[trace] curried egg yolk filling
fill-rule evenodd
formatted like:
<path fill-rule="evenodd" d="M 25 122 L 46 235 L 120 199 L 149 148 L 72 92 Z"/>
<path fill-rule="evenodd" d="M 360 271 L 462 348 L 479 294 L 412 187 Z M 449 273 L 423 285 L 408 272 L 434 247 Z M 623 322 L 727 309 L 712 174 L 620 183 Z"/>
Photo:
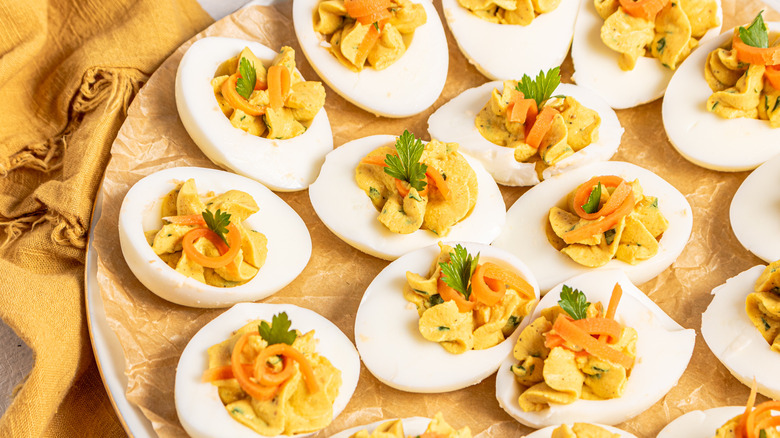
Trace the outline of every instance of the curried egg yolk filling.
<path fill-rule="evenodd" d="M 427 17 L 423 6 L 407 0 L 379 0 L 375 1 L 353 0 L 323 0 L 318 5 L 313 18 L 314 31 L 323 35 L 328 42 L 330 52 L 344 65 L 354 71 L 361 71 L 367 64 L 377 70 L 385 69 L 401 58 L 411 43 L 416 29 L 426 23 Z"/>
<path fill-rule="evenodd" d="M 526 412 L 543 410 L 551 404 L 570 404 L 579 399 L 598 400 L 622 397 L 636 354 L 637 331 L 632 328 L 623 326 L 614 320 L 614 309 L 608 309 L 605 317 L 601 303 L 591 304 L 587 303 L 583 293 L 564 286 L 559 305 L 541 311 L 541 316 L 523 329 L 515 346 L 513 354 L 518 363 L 510 367 L 523 391 L 518 400 L 520 408 Z M 572 300 L 578 300 L 587 305 L 573 315 L 569 313 L 572 309 L 562 307 Z M 597 334 L 609 330 L 611 335 Z"/>
<path fill-rule="evenodd" d="M 624 71 L 634 70 L 638 59 L 643 56 L 657 58 L 664 66 L 673 70 L 684 60 L 708 30 L 719 25 L 716 0 L 593 0 L 597 11 L 605 21 L 601 29 L 601 38 L 605 45 L 620 54 L 618 65 Z"/>
<path fill-rule="evenodd" d="M 253 198 L 245 192 L 232 190 L 216 196 L 210 195 L 203 198 L 199 195 L 193 179 L 189 179 L 164 196 L 161 211 L 164 224 L 160 230 L 152 230 L 145 233 L 148 242 L 156 254 L 172 268 L 178 272 L 208 285 L 220 287 L 231 287 L 243 284 L 254 278 L 265 262 L 267 254 L 267 240 L 264 234 L 244 226 L 243 221 L 259 210 Z M 223 220 L 222 225 L 228 231 L 225 243 L 211 231 L 204 217 L 212 214 L 215 220 Z M 188 249 L 188 245 L 195 249 L 195 253 Z"/>
<path fill-rule="evenodd" d="M 571 428 L 565 424 L 553 430 L 551 438 L 620 438 L 620 435 L 612 433 L 601 427 L 586 423 L 574 423 Z"/>
<path fill-rule="evenodd" d="M 226 61 L 220 66 L 211 82 L 219 107 L 233 126 L 255 136 L 273 139 L 290 139 L 304 133 L 325 103 L 325 90 L 321 82 L 313 81 L 304 81 L 296 70 L 295 53 L 292 48 L 284 46 L 268 68 L 248 48 L 244 48 L 238 56 Z M 255 77 L 254 83 L 246 85 L 241 81 L 251 79 L 251 75 Z"/>
<path fill-rule="evenodd" d="M 355 175 L 357 184 L 369 197 L 379 212 L 378 220 L 392 232 L 402 234 L 409 234 L 421 229 L 429 230 L 440 236 L 445 236 L 451 227 L 469 215 L 477 201 L 478 187 L 476 174 L 465 159 L 458 151 L 458 143 L 445 143 L 434 140 L 423 146 L 418 144 L 422 150 L 419 160 L 411 160 L 425 166 L 426 170 L 418 175 L 423 186 L 419 190 L 389 174 L 386 162 L 387 156 L 399 155 L 399 147 L 405 148 L 411 145 L 407 142 L 401 141 L 409 137 L 401 136 L 396 144 L 396 148 L 385 146 L 378 148 L 367 155 L 356 168 Z"/>
<path fill-rule="evenodd" d="M 559 6 L 561 0 L 458 0 L 459 4 L 470 11 L 476 16 L 483 20 L 495 23 L 527 26 L 540 14 L 551 12 Z"/>
<path fill-rule="evenodd" d="M 472 438 L 471 432 L 468 426 L 461 429 L 455 429 L 445 421 L 441 412 L 438 412 L 431 421 L 422 435 L 418 435 L 415 437 L 436 438 Z M 367 430 L 362 430 L 350 436 L 350 438 L 406 438 L 401 418 L 380 424 L 370 435 Z M 409 438 L 415 438 L 410 435 Z"/>
<path fill-rule="evenodd" d="M 452 259 L 467 252 L 459 244 L 455 249 L 440 242 L 440 254 L 433 264 L 427 277 L 411 272 L 406 273 L 407 280 L 403 292 L 405 299 L 416 306 L 420 317 L 418 325 L 419 331 L 425 339 L 438 343 L 450 353 L 459 354 L 471 350 L 478 350 L 490 348 L 502 342 L 513 333 L 515 329 L 536 303 L 533 287 L 516 274 L 511 275 L 514 282 L 506 276 L 499 279 L 491 278 L 500 276 L 489 271 L 483 275 L 475 269 L 486 270 L 476 266 L 479 255 L 473 262 L 475 270 L 470 277 L 470 285 L 465 285 L 470 296 L 466 297 L 461 292 L 453 291 L 441 277 L 448 277 L 442 268 L 448 265 L 453 266 Z M 482 282 L 491 286 L 490 292 L 478 289 L 477 283 L 481 274 L 483 278 Z M 487 292 L 487 297 L 480 296 L 481 292 Z M 491 294 L 495 290 L 502 291 L 495 294 Z"/>
<path fill-rule="evenodd" d="M 748 294 L 746 301 L 746 312 L 751 321 L 756 327 L 764 338 L 770 345 L 773 351 L 780 353 L 780 260 L 769 264 L 755 284 L 755 292 Z"/>
<path fill-rule="evenodd" d="M 657 254 L 659 249 L 659 240 L 669 224 L 659 209 L 657 198 L 644 195 L 638 180 L 629 183 L 616 176 L 598 176 L 581 185 L 566 198 L 564 205 L 552 207 L 549 212 L 546 231 L 548 240 L 553 246 L 579 264 L 589 267 L 598 267 L 606 264 L 614 258 L 632 264 L 636 264 Z M 584 211 L 586 204 L 591 204 L 591 212 Z"/>
<path fill-rule="evenodd" d="M 498 145 L 514 148 L 515 160 L 519 162 L 530 162 L 536 160 L 539 175 L 547 167 L 557 163 L 598 140 L 598 129 L 602 121 L 597 112 L 586 107 L 570 96 L 556 97 L 547 100 L 535 111 L 542 113 L 546 107 L 554 110 L 550 127 L 538 143 L 530 140 L 532 127 L 536 119 L 536 114 L 533 119 L 526 118 L 521 122 L 512 120 L 510 115 L 513 105 L 518 105 L 518 80 L 505 80 L 503 92 L 499 93 L 497 89 L 493 89 L 490 99 L 475 118 L 475 125 L 482 136 L 487 140 Z"/>
<path fill-rule="evenodd" d="M 286 347 L 295 351 L 288 357 L 286 352 L 280 355 L 263 353 L 268 349 L 277 347 L 281 344 L 270 344 L 262 335 L 262 324 L 269 324 L 263 321 L 253 321 L 243 327 L 227 340 L 208 348 L 209 368 L 204 375 L 204 381 L 210 381 L 217 387 L 220 399 L 231 417 L 263 436 L 290 435 L 317 431 L 330 424 L 333 416 L 333 403 L 337 396 L 341 385 L 341 372 L 331 364 L 329 360 L 315 352 L 316 342 L 313 330 L 305 334 L 295 331 L 294 342 Z M 233 358 L 238 358 L 243 369 L 266 368 L 263 378 L 239 379 L 234 375 Z M 269 376 L 283 383 L 274 382 L 275 386 L 265 386 L 263 381 Z M 277 324 L 275 315 L 272 327 Z M 311 372 L 303 371 L 307 366 Z M 315 380 L 313 389 L 311 379 Z"/>

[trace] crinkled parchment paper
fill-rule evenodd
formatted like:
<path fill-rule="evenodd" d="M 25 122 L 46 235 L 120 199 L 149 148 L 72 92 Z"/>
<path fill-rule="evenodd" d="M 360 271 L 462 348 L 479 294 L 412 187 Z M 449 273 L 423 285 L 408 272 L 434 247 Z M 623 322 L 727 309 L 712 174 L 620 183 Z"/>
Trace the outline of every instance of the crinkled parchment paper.
<path fill-rule="evenodd" d="M 140 406 L 160 436 L 185 436 L 175 413 L 173 391 L 175 370 L 180 353 L 197 330 L 223 311 L 186 308 L 167 302 L 146 290 L 130 271 L 121 254 L 117 230 L 118 215 L 123 196 L 136 181 L 156 171 L 175 166 L 215 167 L 191 141 L 178 117 L 174 97 L 176 67 L 191 41 L 175 52 L 150 79 L 132 105 L 127 118 L 112 148 L 112 159 L 105 173 L 102 216 L 95 231 L 95 243 L 99 256 L 98 278 L 109 323 L 121 341 L 127 361 L 128 399 Z M 730 227 L 727 210 L 733 195 L 748 173 L 718 173 L 695 166 L 682 158 L 669 144 L 661 122 L 661 100 L 617 113 L 626 131 L 616 159 L 629 161 L 654 171 L 685 194 L 694 211 L 694 228 L 689 244 L 674 265 L 641 288 L 681 325 L 698 330 L 692 362 L 676 387 L 645 413 L 618 426 L 643 438 L 655 436 L 669 421 L 690 410 L 745 403 L 749 389 L 737 382 L 709 351 L 700 335 L 701 315 L 710 301 L 710 291 L 727 279 L 761 261 L 739 245 Z M 290 303 L 318 311 L 354 340 L 354 319 L 363 291 L 387 262 L 357 251 L 333 235 L 315 215 L 306 191 L 279 194 L 305 220 L 313 240 L 312 258 L 301 275 L 287 287 L 264 301 L 271 303 Z M 358 389 L 344 412 L 319 437 L 324 437 L 348 427 L 390 417 L 431 416 L 440 410 L 457 427 L 468 425 L 480 437 L 518 436 L 531 431 L 504 413 L 495 399 L 494 376 L 477 385 L 451 393 L 428 395 L 405 393 L 382 384 L 363 368 Z M 361 110 L 328 89 L 326 107 L 337 146 L 355 138 L 375 134 L 399 134 L 405 129 L 427 138 L 427 117 L 438 107 L 464 90 L 487 82 L 460 53 L 451 34 L 447 31 L 450 54 L 449 74 L 444 91 L 432 109 L 407 119 L 381 119 Z M 296 48 L 299 68 L 307 79 L 317 78 L 296 43 L 291 20 L 291 3 L 277 7 L 244 9 L 218 22 L 195 38 L 220 35 L 257 40 L 273 49 L 287 44 Z M 724 0 L 725 29 L 750 20 L 763 5 L 757 1 Z M 508 208 L 527 189 L 501 187 Z M 573 69 L 569 60 L 562 68 L 567 81 Z M 766 18 L 778 20 L 778 13 L 769 13 Z"/>

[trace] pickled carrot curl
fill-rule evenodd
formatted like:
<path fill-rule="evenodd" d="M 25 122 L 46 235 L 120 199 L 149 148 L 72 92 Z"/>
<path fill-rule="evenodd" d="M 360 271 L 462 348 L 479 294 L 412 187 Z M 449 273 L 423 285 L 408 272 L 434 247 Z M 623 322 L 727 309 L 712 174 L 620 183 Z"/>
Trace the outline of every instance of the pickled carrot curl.
<path fill-rule="evenodd" d="M 368 16 L 376 13 L 382 10 L 387 10 L 391 5 L 389 0 L 345 0 L 344 4 L 347 14 L 353 18 L 358 18 Z"/>
<path fill-rule="evenodd" d="M 593 318 L 586 318 L 572 321 L 573 324 L 586 333 L 590 335 L 605 335 L 610 337 L 614 340 L 617 340 L 620 336 L 624 327 L 613 319 L 603 318 L 599 317 Z"/>
<path fill-rule="evenodd" d="M 392 16 L 392 14 L 388 8 L 384 8 L 367 15 L 357 18 L 358 22 L 364 25 L 372 24 L 372 23 L 376 22 L 379 24 L 383 24 L 383 22 L 388 21 Z M 384 26 L 380 25 L 380 29 Z"/>
<path fill-rule="evenodd" d="M 362 66 L 363 62 L 365 62 L 369 52 L 374 46 L 378 40 L 380 35 L 380 30 L 376 26 L 370 25 L 366 34 L 358 47 L 358 49 L 355 57 L 357 65 Z"/>
<path fill-rule="evenodd" d="M 426 172 L 426 176 L 431 179 L 433 183 L 441 194 L 445 200 L 450 200 L 450 190 L 441 172 L 435 169 L 429 166 Z"/>
<path fill-rule="evenodd" d="M 506 292 L 506 286 L 503 282 L 493 279 L 484 277 L 486 269 L 485 264 L 481 264 L 476 267 L 473 273 L 471 280 L 472 289 L 477 301 L 483 303 L 488 306 L 492 306 L 498 303 L 504 296 Z"/>
<path fill-rule="evenodd" d="M 270 67 L 267 74 L 268 86 L 269 106 L 274 109 L 281 109 L 284 105 L 285 100 L 290 88 L 290 83 L 291 79 L 289 70 L 283 65 L 276 65 Z"/>
<path fill-rule="evenodd" d="M 780 46 L 775 46 L 766 48 L 754 47 L 743 42 L 739 36 L 739 32 L 736 28 L 732 41 L 732 48 L 737 51 L 737 60 L 746 63 L 758 65 L 773 66 L 780 65 Z"/>
<path fill-rule="evenodd" d="M 621 219 L 631 213 L 634 207 L 634 199 L 633 192 L 630 192 L 621 205 L 612 213 L 586 225 L 563 234 L 563 239 L 568 245 L 606 231 L 615 227 Z"/>
<path fill-rule="evenodd" d="M 573 210 L 580 218 L 588 220 L 594 220 L 607 215 L 616 210 L 624 200 L 628 193 L 623 188 L 618 194 L 617 190 L 613 193 L 608 202 L 600 209 L 593 213 L 588 213 L 583 210 L 582 206 L 587 203 L 592 191 L 600 182 L 602 186 L 609 188 L 617 188 L 626 182 L 618 176 L 608 175 L 605 176 L 597 176 L 582 184 L 576 189 L 573 201 Z M 632 189 L 628 186 L 629 191 Z"/>
<path fill-rule="evenodd" d="M 232 74 L 223 84 L 221 90 L 223 96 L 230 105 L 235 109 L 242 111 L 248 115 L 255 116 L 259 116 L 265 114 L 265 108 L 252 104 L 237 92 L 236 89 L 237 80 L 239 76 L 238 74 Z"/>
<path fill-rule="evenodd" d="M 620 0 L 619 2 L 621 7 L 630 15 L 635 17 L 642 18 L 653 21 L 658 13 L 669 3 L 669 0 Z"/>
<path fill-rule="evenodd" d="M 568 343 L 579 347 L 596 357 L 623 366 L 627 369 L 633 367 L 634 359 L 630 356 L 610 347 L 594 338 L 584 330 L 574 323 L 562 315 L 559 315 L 553 326 L 553 330 Z M 597 318 L 602 321 L 610 321 L 603 318 Z"/>
<path fill-rule="evenodd" d="M 538 112 L 538 108 L 535 99 L 522 99 L 518 101 L 510 103 L 507 108 L 508 120 L 512 122 L 524 124 L 528 121 L 529 126 L 533 125 L 536 119 Z"/>
<path fill-rule="evenodd" d="M 476 296 L 472 293 L 467 301 L 463 295 L 445 283 L 440 277 L 437 282 L 437 292 L 444 301 L 455 301 L 456 304 L 460 313 L 464 313 L 473 310 L 476 303 Z"/>
<path fill-rule="evenodd" d="M 769 82 L 775 89 L 780 90 L 780 65 L 772 65 L 766 67 L 765 73 L 765 77 Z"/>
<path fill-rule="evenodd" d="M 220 268 L 228 265 L 235 259 L 241 247 L 241 234 L 237 227 L 232 223 L 227 226 L 228 231 L 227 236 L 229 246 L 213 231 L 207 228 L 198 228 L 191 230 L 185 234 L 182 240 L 183 251 L 190 260 L 202 266 L 212 268 Z M 198 251 L 194 246 L 195 241 L 200 238 L 206 238 L 216 247 L 221 256 L 213 257 L 208 257 Z"/>
<path fill-rule="evenodd" d="M 544 137 L 551 128 L 555 115 L 560 113 L 552 107 L 547 106 L 543 108 L 536 118 L 532 126 L 526 135 L 525 143 L 533 148 L 538 149 Z"/>
<path fill-rule="evenodd" d="M 280 384 L 287 380 L 294 372 L 294 367 L 285 359 L 284 369 L 275 377 L 268 376 L 269 369 L 266 364 L 267 360 L 274 356 L 280 356 L 284 358 L 288 358 L 297 362 L 307 387 L 310 393 L 315 393 L 319 391 L 319 386 L 312 366 L 309 360 L 298 350 L 287 344 L 281 343 L 271 345 L 262 350 L 256 359 L 255 364 L 255 378 L 262 383 L 264 380 L 271 381 L 281 380 Z M 289 367 L 289 370 L 285 370 Z"/>
<path fill-rule="evenodd" d="M 535 299 L 535 293 L 533 287 L 523 278 L 513 270 L 503 268 L 491 262 L 484 263 L 485 269 L 485 278 L 492 279 L 503 282 L 508 287 L 518 292 L 523 297 L 527 299 Z"/>
<path fill-rule="evenodd" d="M 244 364 L 241 363 L 241 353 L 248 340 L 251 335 L 257 335 L 257 332 L 251 332 L 243 334 L 234 346 L 231 356 L 231 365 L 233 374 L 242 390 L 252 397 L 258 400 L 269 400 L 273 398 L 278 390 L 279 386 L 267 386 L 256 383 L 251 380 L 249 374 L 245 371 Z"/>
<path fill-rule="evenodd" d="M 396 178 L 395 181 L 396 188 L 401 196 L 402 197 L 406 197 L 410 191 L 410 187 L 407 183 Z M 427 196 L 428 194 L 429 188 L 431 184 L 431 179 L 426 176 L 427 185 L 420 191 L 417 192 L 421 196 Z"/>

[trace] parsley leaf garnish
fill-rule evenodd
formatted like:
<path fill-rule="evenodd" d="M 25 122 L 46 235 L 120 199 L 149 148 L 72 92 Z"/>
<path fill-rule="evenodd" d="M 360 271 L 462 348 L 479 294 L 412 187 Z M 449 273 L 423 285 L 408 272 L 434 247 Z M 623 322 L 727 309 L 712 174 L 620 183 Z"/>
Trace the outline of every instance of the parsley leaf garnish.
<path fill-rule="evenodd" d="M 588 308 L 591 304 L 587 299 L 584 293 L 576 289 L 572 289 L 570 286 L 564 285 L 558 302 L 559 306 L 575 320 L 584 319 Z"/>
<path fill-rule="evenodd" d="M 441 279 L 448 285 L 463 295 L 468 300 L 472 291 L 470 281 L 474 271 L 478 265 L 479 253 L 473 258 L 464 247 L 458 244 L 450 254 L 450 261 L 447 263 L 439 263 L 442 273 Z"/>
<path fill-rule="evenodd" d="M 542 102 L 550 98 L 555 90 L 559 85 L 561 80 L 559 67 L 554 67 L 545 73 L 541 70 L 534 81 L 525 73 L 516 86 L 516 90 L 522 92 L 526 99 L 534 99 L 539 107 L 541 107 Z"/>
<path fill-rule="evenodd" d="M 600 182 L 593 188 L 586 203 L 581 206 L 586 213 L 591 214 L 597 211 L 599 206 L 602 190 L 602 186 Z"/>
<path fill-rule="evenodd" d="M 414 137 L 414 135 L 405 130 L 403 134 L 398 138 L 395 145 L 398 155 L 388 154 L 386 156 L 385 163 L 389 166 L 384 169 L 385 173 L 393 177 L 408 183 L 419 192 L 427 185 L 425 174 L 427 170 L 427 165 L 419 162 L 423 152 L 424 148 L 421 140 Z"/>
<path fill-rule="evenodd" d="M 750 46 L 760 48 L 768 48 L 768 31 L 762 16 L 763 11 L 761 11 L 747 28 L 740 26 L 739 29 L 739 37 L 744 43 Z"/>
<path fill-rule="evenodd" d="M 237 80 L 236 89 L 237 93 L 248 100 L 253 91 L 256 84 L 256 70 L 253 64 L 247 59 L 242 57 L 240 60 L 239 71 L 240 76 Z"/>
<path fill-rule="evenodd" d="M 214 213 L 207 209 L 201 214 L 208 228 L 214 232 L 224 241 L 226 245 L 229 245 L 225 236 L 228 231 L 227 227 L 230 223 L 231 213 L 223 212 L 219 209 Z"/>
<path fill-rule="evenodd" d="M 291 323 L 286 312 L 282 312 L 273 316 L 271 325 L 264 321 L 262 321 L 258 327 L 260 335 L 269 345 L 286 343 L 291 346 L 297 337 L 297 332 L 294 330 L 289 330 Z"/>

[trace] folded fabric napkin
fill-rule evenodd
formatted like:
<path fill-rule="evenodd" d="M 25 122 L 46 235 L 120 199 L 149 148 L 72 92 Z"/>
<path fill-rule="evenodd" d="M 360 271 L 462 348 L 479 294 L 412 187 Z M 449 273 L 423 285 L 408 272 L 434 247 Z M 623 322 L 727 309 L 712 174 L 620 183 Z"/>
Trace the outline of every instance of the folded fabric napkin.
<path fill-rule="evenodd" d="M 84 303 L 84 261 L 91 211 L 114 138 L 125 117 L 127 106 L 153 71 L 175 48 L 213 21 L 195 0 L 31 0 L 0 3 L 0 202 L 0 316 L 35 353 L 35 365 L 0 422 L 0 437 L 52 436 L 118 436 L 124 434 L 107 397 L 94 362 L 87 330 Z"/>

